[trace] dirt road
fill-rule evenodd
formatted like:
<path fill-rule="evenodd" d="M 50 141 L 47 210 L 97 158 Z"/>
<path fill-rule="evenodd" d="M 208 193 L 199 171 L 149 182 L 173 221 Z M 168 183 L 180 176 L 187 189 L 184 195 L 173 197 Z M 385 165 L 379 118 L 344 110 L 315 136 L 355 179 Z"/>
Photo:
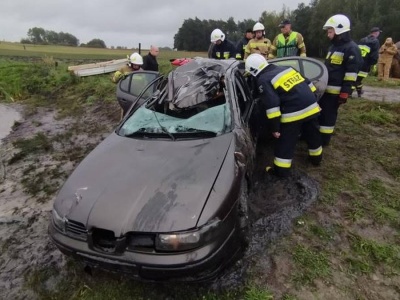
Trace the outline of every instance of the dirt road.
<path fill-rule="evenodd" d="M 375 87 L 365 86 L 363 87 L 364 93 L 362 96 L 362 98 L 374 101 L 387 102 L 400 102 L 400 89 L 395 89 L 381 88 Z M 355 95 L 356 93 L 352 94 Z"/>

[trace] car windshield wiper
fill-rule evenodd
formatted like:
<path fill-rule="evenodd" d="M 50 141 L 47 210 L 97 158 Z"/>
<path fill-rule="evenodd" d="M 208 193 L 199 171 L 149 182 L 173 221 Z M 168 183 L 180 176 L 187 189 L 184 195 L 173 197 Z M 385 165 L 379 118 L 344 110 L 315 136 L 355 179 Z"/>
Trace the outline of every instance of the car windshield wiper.
<path fill-rule="evenodd" d="M 170 136 L 170 138 L 174 141 L 175 141 L 175 137 L 172 135 L 173 134 L 169 132 L 166 127 L 162 126 L 162 125 L 159 120 L 155 111 L 153 110 L 154 117 L 156 118 L 158 124 L 163 132 Z"/>
<path fill-rule="evenodd" d="M 177 133 L 182 134 L 187 134 L 187 135 L 191 134 L 195 134 L 196 136 L 201 135 L 212 136 L 216 136 L 217 134 L 216 132 L 207 130 L 200 129 L 188 127 L 180 127 L 178 128 L 177 129 Z"/>
<path fill-rule="evenodd" d="M 143 127 L 133 132 L 128 133 L 124 135 L 125 137 L 144 136 L 153 136 L 151 137 L 158 136 L 163 136 L 167 135 L 167 136 L 171 137 L 171 133 L 162 129 L 161 128 L 161 132 L 159 128 L 145 128 Z"/>
<path fill-rule="evenodd" d="M 170 135 L 163 131 L 162 132 L 158 132 L 142 130 L 140 130 L 124 135 L 124 137 L 147 137 L 152 138 L 157 137 L 155 138 L 163 137 L 167 136 L 170 137 Z"/>

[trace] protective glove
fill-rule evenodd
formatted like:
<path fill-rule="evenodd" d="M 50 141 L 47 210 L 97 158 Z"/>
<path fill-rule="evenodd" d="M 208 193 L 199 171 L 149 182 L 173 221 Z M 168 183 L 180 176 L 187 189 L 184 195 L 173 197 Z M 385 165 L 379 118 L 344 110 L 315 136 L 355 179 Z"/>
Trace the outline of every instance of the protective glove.
<path fill-rule="evenodd" d="M 339 94 L 339 100 L 338 98 L 339 105 L 344 104 L 346 103 L 349 96 L 349 94 L 347 93 L 343 93 L 343 92 Z"/>

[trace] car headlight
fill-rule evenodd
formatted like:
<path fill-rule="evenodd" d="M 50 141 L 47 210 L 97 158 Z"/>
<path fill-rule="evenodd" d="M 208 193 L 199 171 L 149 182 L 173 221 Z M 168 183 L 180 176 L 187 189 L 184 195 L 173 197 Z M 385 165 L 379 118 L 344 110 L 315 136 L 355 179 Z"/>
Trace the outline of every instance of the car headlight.
<path fill-rule="evenodd" d="M 67 232 L 66 231 L 66 221 L 65 217 L 61 217 L 53 207 L 52 214 L 53 223 L 56 228 L 57 229 L 63 233 Z"/>
<path fill-rule="evenodd" d="M 162 251 L 183 251 L 197 248 L 206 243 L 212 239 L 219 234 L 218 228 L 220 224 L 220 220 L 214 220 L 213 222 L 209 223 L 195 231 L 180 232 L 172 233 L 168 233 L 158 234 L 156 238 L 155 245 L 156 249 Z"/>

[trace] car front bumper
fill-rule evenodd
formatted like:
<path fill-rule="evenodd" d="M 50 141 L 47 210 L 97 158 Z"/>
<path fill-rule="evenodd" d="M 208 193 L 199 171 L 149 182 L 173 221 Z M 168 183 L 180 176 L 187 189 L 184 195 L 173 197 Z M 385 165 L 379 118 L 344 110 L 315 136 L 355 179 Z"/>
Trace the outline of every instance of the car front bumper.
<path fill-rule="evenodd" d="M 224 241 L 215 241 L 196 249 L 179 253 L 137 252 L 129 251 L 125 251 L 121 254 L 111 254 L 100 252 L 90 248 L 87 241 L 77 240 L 61 233 L 55 228 L 53 222 L 49 226 L 49 233 L 52 239 L 61 252 L 69 256 L 75 257 L 90 266 L 100 268 L 119 273 L 127 273 L 136 278 L 142 280 L 148 280 L 203 281 L 216 277 L 220 272 L 224 268 L 235 258 L 239 256 L 242 250 L 240 238 L 235 225 L 226 236 Z"/>

